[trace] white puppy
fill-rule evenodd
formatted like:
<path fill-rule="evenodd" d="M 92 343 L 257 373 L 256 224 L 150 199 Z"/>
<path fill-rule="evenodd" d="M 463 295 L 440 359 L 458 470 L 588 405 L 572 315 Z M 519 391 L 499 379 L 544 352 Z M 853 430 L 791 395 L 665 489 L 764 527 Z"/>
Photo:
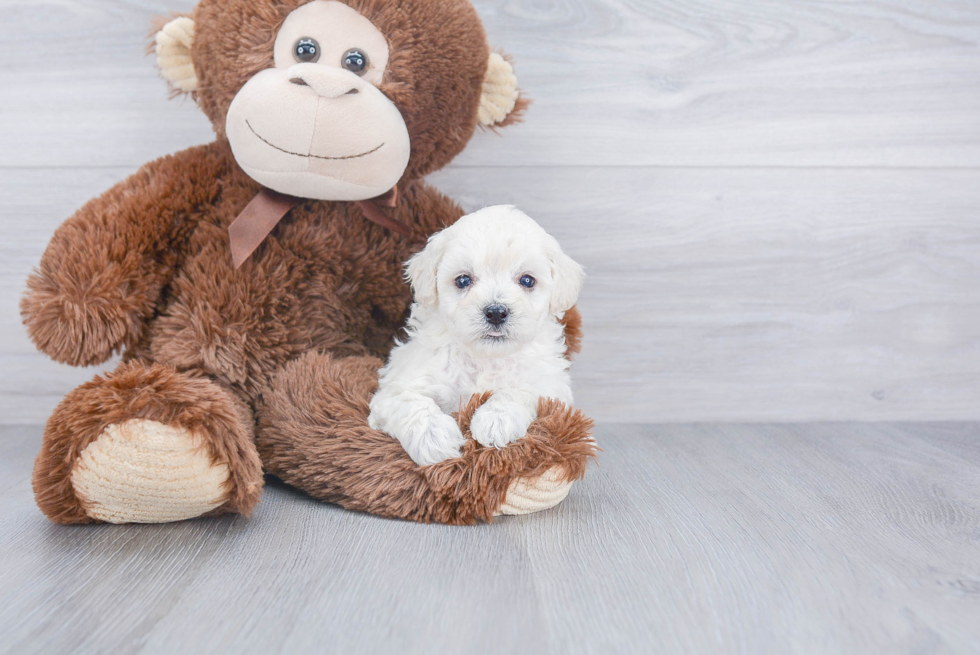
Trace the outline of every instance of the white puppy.
<path fill-rule="evenodd" d="M 471 424 L 472 437 L 485 446 L 502 447 L 524 436 L 530 423 L 536 418 L 538 397 L 551 397 L 570 404 L 572 399 L 561 317 L 575 302 L 584 279 L 584 272 L 537 223 L 513 206 L 492 206 L 466 216 L 430 238 L 425 249 L 407 261 L 406 274 L 416 295 L 407 328 L 410 341 L 396 344 L 387 365 L 380 372 L 380 387 L 370 404 L 369 425 L 396 438 L 415 462 L 423 466 L 459 456 L 465 439 L 451 415 L 477 393 L 491 391 L 494 395 L 475 412 Z"/>

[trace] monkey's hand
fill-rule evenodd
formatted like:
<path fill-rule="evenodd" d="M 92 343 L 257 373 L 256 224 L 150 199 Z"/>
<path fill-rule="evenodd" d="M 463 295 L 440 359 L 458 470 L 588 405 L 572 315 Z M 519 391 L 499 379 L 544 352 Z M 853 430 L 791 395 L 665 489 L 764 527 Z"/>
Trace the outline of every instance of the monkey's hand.
<path fill-rule="evenodd" d="M 203 185 L 200 180 L 212 180 L 222 172 L 213 146 L 202 146 L 153 161 L 102 195 L 89 202 L 57 229 L 38 267 L 30 277 L 19 308 L 30 337 L 37 347 L 57 361 L 73 365 L 91 365 L 103 362 L 116 351 L 137 341 L 147 319 L 152 316 L 163 286 L 172 278 L 178 255 L 195 223 L 193 207 L 209 206 L 218 184 Z"/>
<path fill-rule="evenodd" d="M 77 271 L 76 261 L 53 271 L 37 271 L 28 279 L 27 290 L 21 301 L 21 313 L 29 335 L 37 347 L 56 361 L 77 366 L 87 366 L 104 362 L 131 337 L 138 336 L 142 314 L 140 307 L 145 304 L 146 298 L 127 294 L 127 283 L 116 266 L 100 272 Z"/>

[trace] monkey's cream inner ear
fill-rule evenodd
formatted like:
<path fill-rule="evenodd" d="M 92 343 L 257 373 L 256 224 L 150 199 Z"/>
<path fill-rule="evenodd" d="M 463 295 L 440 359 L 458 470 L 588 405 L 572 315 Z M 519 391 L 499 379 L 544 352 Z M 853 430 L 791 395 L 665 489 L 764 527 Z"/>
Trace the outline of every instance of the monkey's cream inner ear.
<path fill-rule="evenodd" d="M 198 82 L 191 57 L 191 49 L 194 37 L 194 22 L 190 17 L 182 16 L 167 23 L 155 36 L 155 48 L 157 63 L 162 75 L 175 90 L 186 93 L 192 92 L 196 90 Z"/>
<path fill-rule="evenodd" d="M 486 127 L 503 122 L 508 115 L 514 110 L 518 97 L 517 80 L 512 67 L 498 52 L 490 53 L 487 69 L 482 88 L 482 92 L 478 114 L 479 122 Z"/>

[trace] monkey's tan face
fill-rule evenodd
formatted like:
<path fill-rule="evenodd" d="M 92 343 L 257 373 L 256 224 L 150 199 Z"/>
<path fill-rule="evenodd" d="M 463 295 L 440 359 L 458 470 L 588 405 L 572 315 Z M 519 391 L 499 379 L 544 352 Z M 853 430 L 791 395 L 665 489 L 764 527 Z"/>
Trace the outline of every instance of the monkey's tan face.
<path fill-rule="evenodd" d="M 276 38 L 274 49 L 275 67 L 257 73 L 240 89 L 227 112 L 226 132 L 237 162 L 250 177 L 269 188 L 289 195 L 324 200 L 363 200 L 383 194 L 397 183 L 409 162 L 410 142 L 405 122 L 395 105 L 378 88 L 388 61 L 388 45 L 383 35 L 368 19 L 337 0 L 315 0 L 289 13 Z"/>

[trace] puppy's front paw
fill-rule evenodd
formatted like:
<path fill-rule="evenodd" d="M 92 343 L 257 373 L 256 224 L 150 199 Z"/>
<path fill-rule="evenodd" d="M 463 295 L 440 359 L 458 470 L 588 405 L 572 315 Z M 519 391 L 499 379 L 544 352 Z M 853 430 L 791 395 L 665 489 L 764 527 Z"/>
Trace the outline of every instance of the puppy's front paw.
<path fill-rule="evenodd" d="M 465 439 L 455 419 L 448 415 L 439 413 L 431 415 L 421 419 L 415 429 L 417 433 L 411 441 L 411 445 L 403 443 L 407 452 L 418 465 L 425 466 L 438 463 L 448 459 L 459 457 Z"/>
<path fill-rule="evenodd" d="M 485 446 L 500 448 L 519 439 L 525 435 L 533 417 L 528 417 L 521 407 L 507 404 L 495 404 L 492 399 L 476 410 L 471 421 L 470 429 L 475 440 Z"/>

